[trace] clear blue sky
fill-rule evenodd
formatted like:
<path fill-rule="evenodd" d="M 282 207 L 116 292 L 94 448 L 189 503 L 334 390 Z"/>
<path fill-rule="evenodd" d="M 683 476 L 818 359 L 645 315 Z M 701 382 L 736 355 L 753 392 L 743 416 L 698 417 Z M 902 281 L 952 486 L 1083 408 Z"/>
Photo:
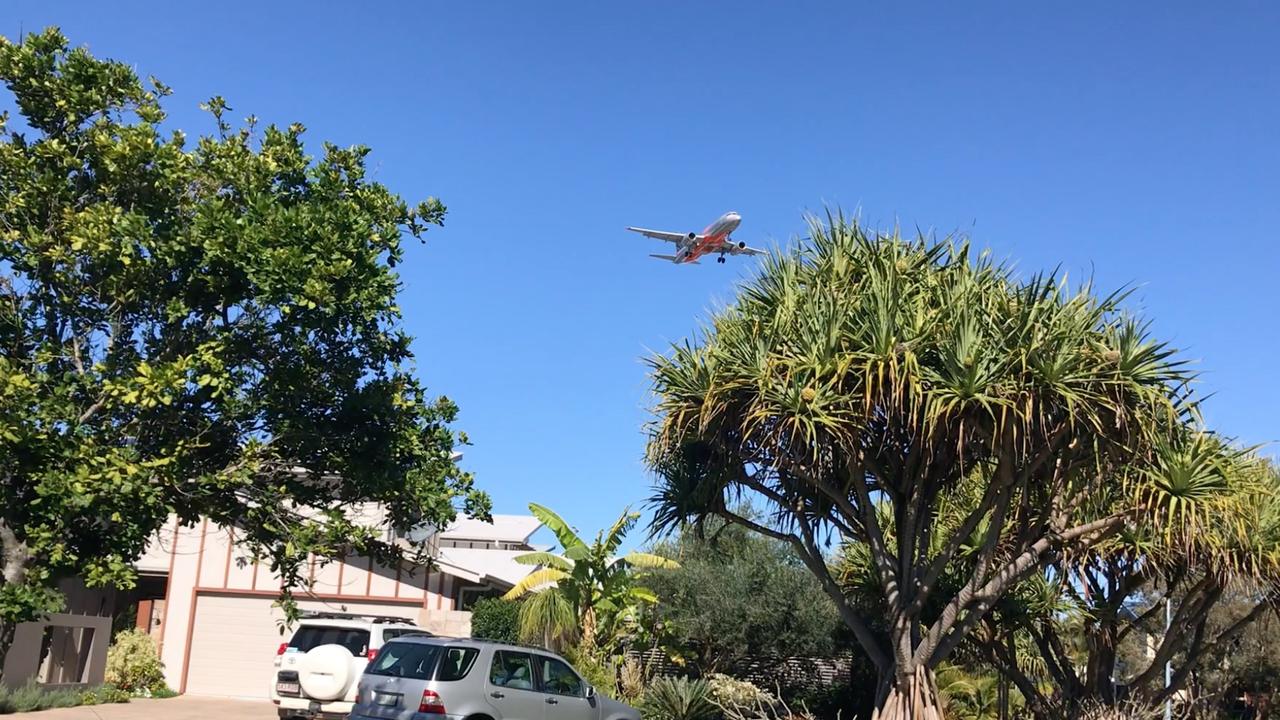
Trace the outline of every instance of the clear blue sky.
<path fill-rule="evenodd" d="M 699 229 L 726 209 L 743 213 L 738 238 L 756 244 L 786 241 L 802 230 L 802 212 L 837 203 L 875 222 L 963 231 L 1029 271 L 1061 263 L 1077 275 L 1093 273 L 1102 286 L 1140 285 L 1134 305 L 1155 318 L 1155 328 L 1201 362 L 1210 424 L 1252 443 L 1280 440 L 1277 313 L 1280 298 L 1280 4 L 1261 2 L 1078 3 L 1052 8 L 1042 3 L 456 2 L 122 3 L 7 0 L 0 9 L 0 32 L 10 37 L 53 23 L 100 55 L 122 59 L 174 86 L 170 118 L 191 134 L 212 129 L 195 105 L 212 94 L 223 94 L 238 115 L 308 125 L 311 141 L 371 144 L 376 178 L 411 200 L 438 194 L 450 208 L 447 224 L 408 254 L 403 304 L 427 385 L 457 400 L 473 442 L 464 459 L 502 512 L 521 512 L 528 501 L 542 501 L 590 533 L 649 493 L 642 458 L 649 397 L 642 356 L 688 335 L 707 308 L 729 296 L 751 261 L 676 267 L 646 258 L 661 245 L 622 231 L 627 224 L 674 230 Z"/>

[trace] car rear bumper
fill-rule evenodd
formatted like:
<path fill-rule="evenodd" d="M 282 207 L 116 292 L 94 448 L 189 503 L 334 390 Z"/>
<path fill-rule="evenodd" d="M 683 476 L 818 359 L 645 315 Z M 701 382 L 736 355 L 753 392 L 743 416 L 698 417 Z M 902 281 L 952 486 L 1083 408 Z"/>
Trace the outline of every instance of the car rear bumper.
<path fill-rule="evenodd" d="M 282 720 L 287 720 L 293 718 L 305 718 L 308 720 L 349 720 L 349 715 L 344 713 L 316 712 L 305 710 L 278 708 L 278 717 Z"/>
<path fill-rule="evenodd" d="M 450 714 L 441 715 L 433 714 L 411 713 L 411 717 L 415 720 L 462 720 L 469 716 Z M 375 718 L 364 715 L 354 713 L 350 715 L 350 720 L 380 720 L 379 718 Z"/>
<path fill-rule="evenodd" d="M 345 718 L 349 716 L 354 705 L 354 702 L 342 701 L 318 702 L 307 698 L 284 696 L 275 696 L 274 700 L 278 706 L 278 713 L 280 717 L 320 718 L 326 720 L 333 718 Z"/>

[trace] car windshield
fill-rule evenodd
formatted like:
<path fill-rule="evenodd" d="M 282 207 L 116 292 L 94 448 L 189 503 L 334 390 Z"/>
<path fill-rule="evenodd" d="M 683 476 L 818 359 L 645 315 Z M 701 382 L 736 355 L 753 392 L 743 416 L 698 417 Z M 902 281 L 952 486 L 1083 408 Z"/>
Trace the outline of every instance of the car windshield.
<path fill-rule="evenodd" d="M 400 642 L 392 642 L 383 646 L 376 658 L 364 672 L 369 675 L 407 678 L 425 680 L 429 678 L 441 650 L 440 645 Z"/>
<path fill-rule="evenodd" d="M 337 644 L 344 647 L 355 656 L 364 655 L 368 649 L 370 634 L 368 630 L 341 627 L 310 625 L 303 625 L 295 633 L 289 643 L 288 647 L 298 652 L 307 652 L 316 647 L 329 644 Z"/>

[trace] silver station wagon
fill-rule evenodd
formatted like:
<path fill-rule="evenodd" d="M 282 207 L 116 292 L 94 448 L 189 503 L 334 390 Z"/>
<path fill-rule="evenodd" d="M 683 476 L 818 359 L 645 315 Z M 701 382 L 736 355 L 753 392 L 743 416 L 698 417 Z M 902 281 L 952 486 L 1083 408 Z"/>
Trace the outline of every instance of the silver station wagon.
<path fill-rule="evenodd" d="M 359 683 L 352 720 L 603 720 L 641 720 L 638 710 L 600 695 L 560 656 L 542 649 L 477 640 L 406 635 L 384 645 L 368 665 Z"/>

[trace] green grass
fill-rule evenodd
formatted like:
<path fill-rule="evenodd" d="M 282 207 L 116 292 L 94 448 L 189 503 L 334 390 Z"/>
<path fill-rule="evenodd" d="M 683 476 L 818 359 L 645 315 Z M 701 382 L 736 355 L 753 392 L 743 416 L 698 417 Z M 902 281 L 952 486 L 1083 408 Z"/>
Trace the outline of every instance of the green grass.
<path fill-rule="evenodd" d="M 0 687 L 0 714 L 28 712 L 56 708 L 61 708 L 109 703 L 129 702 L 128 694 L 111 685 L 103 685 L 91 688 L 77 689 L 47 689 L 34 682 L 30 682 L 20 688 L 12 689 Z"/>

